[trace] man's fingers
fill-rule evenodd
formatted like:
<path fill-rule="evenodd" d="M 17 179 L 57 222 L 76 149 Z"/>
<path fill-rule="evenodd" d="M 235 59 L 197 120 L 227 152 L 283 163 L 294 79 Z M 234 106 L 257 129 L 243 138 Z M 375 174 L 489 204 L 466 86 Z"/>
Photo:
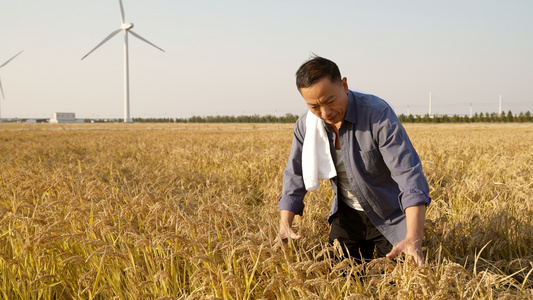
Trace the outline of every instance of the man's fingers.
<path fill-rule="evenodd" d="M 417 251 L 418 252 L 414 255 L 412 256 L 414 257 L 416 262 L 419 267 L 423 267 L 425 265 L 424 258 L 423 254 L 422 254 Z"/>
<path fill-rule="evenodd" d="M 387 254 L 386 255 L 387 258 L 392 258 L 390 259 L 394 258 L 399 255 L 402 251 L 397 247 L 393 247 L 393 249 Z"/>
<path fill-rule="evenodd" d="M 291 230 L 287 233 L 280 233 L 273 242 L 277 243 L 281 240 L 282 242 L 287 243 L 289 238 L 295 240 L 300 240 L 302 237 L 302 235 L 297 234 L 293 231 Z"/>
<path fill-rule="evenodd" d="M 423 267 L 425 265 L 424 260 L 424 256 L 419 253 L 410 253 L 410 256 L 412 256 L 415 262 L 419 267 Z"/>
<path fill-rule="evenodd" d="M 407 248 L 406 254 L 407 254 L 411 255 L 414 259 L 418 266 L 423 266 L 424 264 L 424 256 L 421 248 L 413 244 L 413 245 Z"/>
<path fill-rule="evenodd" d="M 293 240 L 300 240 L 302 237 L 302 235 L 297 234 L 293 232 L 291 232 L 287 235 L 281 236 L 281 241 L 285 243 L 287 243 L 289 239 L 289 238 Z M 278 237 L 277 240 L 278 241 L 279 241 Z"/>
<path fill-rule="evenodd" d="M 298 234 L 296 234 L 292 228 L 289 228 L 287 234 L 290 238 L 294 240 L 298 240 L 302 238 L 302 236 Z M 287 240 L 288 239 L 285 239 L 285 243 Z"/>
<path fill-rule="evenodd" d="M 302 237 L 302 235 L 297 234 L 293 232 L 291 234 L 291 239 L 298 240 L 300 240 Z"/>
<path fill-rule="evenodd" d="M 400 244 L 397 244 L 387 255 L 386 253 L 386 257 L 391 259 L 394 258 L 403 252 L 404 253 L 413 257 L 418 266 L 424 266 L 424 256 L 420 249 L 419 251 L 414 247 L 410 247 L 406 249 L 404 249 L 404 245 Z"/>

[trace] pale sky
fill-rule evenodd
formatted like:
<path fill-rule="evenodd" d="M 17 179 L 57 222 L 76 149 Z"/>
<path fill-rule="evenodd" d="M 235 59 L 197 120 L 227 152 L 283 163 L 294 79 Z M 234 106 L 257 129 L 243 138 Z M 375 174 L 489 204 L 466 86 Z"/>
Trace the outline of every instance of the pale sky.
<path fill-rule="evenodd" d="M 533 111 L 533 0 L 511 1 L 429 1 L 356 1 L 275 0 L 267 1 L 239 0 L 212 1 L 123 0 L 127 22 L 135 23 L 134 32 L 167 51 L 162 52 L 130 35 L 130 101 L 132 117 L 182 117 L 220 115 L 272 115 L 301 114 L 307 109 L 295 87 L 294 72 L 313 53 L 335 61 L 351 87 L 382 97 L 394 106 L 397 113 L 424 114 L 428 112 L 429 93 L 432 93 L 432 112 L 439 114 L 469 114 L 471 104 L 474 112 L 497 112 L 501 94 L 503 111 Z M 1 118 L 50 118 L 54 112 L 74 112 L 78 118 L 123 118 L 123 35 L 117 35 L 82 61 L 82 57 L 120 25 L 119 0 L 1 0 L 0 5 L 0 65 L 20 51 L 25 51 L 0 70 L 0 77 L 6 99 L 1 101 Z"/>

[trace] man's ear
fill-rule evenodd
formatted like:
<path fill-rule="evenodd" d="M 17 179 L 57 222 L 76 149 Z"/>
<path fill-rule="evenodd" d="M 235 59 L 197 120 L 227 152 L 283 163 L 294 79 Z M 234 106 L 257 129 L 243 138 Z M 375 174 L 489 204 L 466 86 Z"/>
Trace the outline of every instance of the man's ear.
<path fill-rule="evenodd" d="M 349 90 L 347 82 L 347 78 L 345 77 L 341 80 L 342 86 L 343 88 L 345 93 L 348 94 Z"/>

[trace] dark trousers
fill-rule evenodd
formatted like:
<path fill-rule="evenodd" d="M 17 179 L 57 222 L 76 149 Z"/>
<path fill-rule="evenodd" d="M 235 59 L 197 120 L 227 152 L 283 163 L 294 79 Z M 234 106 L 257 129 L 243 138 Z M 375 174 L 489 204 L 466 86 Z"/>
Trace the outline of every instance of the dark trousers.
<path fill-rule="evenodd" d="M 337 213 L 333 217 L 331 225 L 331 230 L 329 236 L 329 243 L 333 244 L 334 240 L 338 240 L 346 257 L 349 255 L 359 261 L 374 259 L 374 251 L 377 250 L 377 257 L 383 257 L 392 250 L 392 245 L 371 222 L 364 212 L 355 210 L 349 206 L 343 201 L 339 199 L 339 205 Z"/>

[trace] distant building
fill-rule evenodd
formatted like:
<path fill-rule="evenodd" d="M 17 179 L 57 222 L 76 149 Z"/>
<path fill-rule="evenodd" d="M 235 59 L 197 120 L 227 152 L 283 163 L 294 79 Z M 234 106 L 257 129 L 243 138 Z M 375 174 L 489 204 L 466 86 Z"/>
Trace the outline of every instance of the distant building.
<path fill-rule="evenodd" d="M 82 123 L 83 121 L 82 119 L 78 120 L 75 117 L 75 113 L 55 112 L 49 122 L 52 123 Z"/>

